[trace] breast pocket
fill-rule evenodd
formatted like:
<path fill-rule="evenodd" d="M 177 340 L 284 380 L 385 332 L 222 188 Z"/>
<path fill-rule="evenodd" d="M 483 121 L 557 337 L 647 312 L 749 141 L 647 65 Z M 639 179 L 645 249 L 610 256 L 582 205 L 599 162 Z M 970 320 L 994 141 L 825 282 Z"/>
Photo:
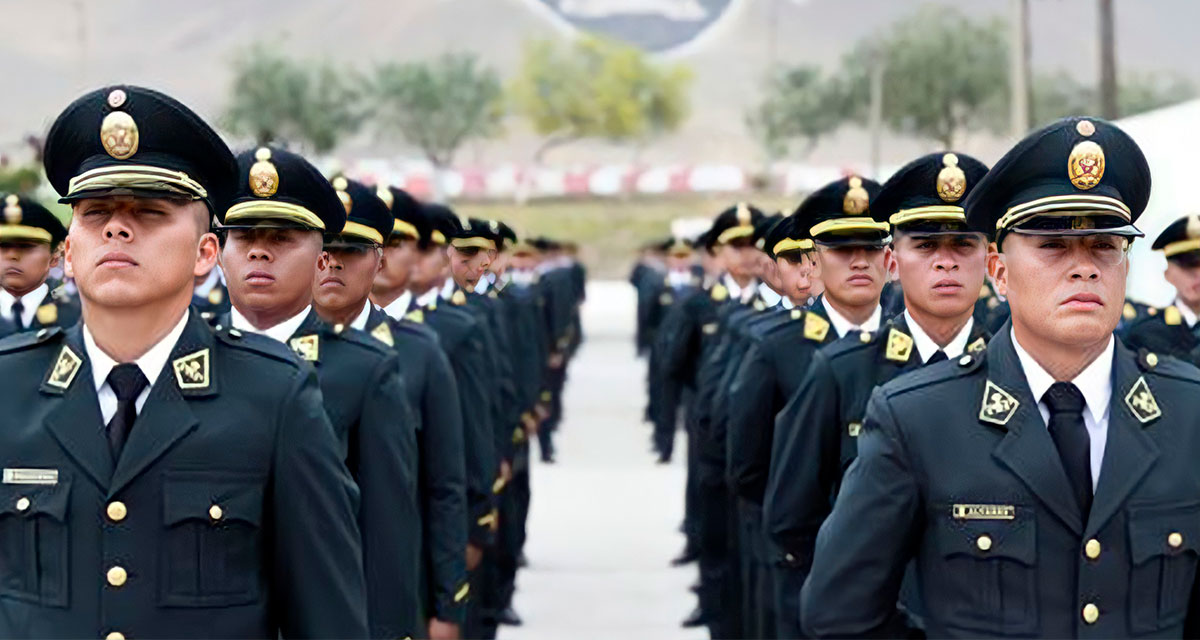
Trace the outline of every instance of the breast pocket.
<path fill-rule="evenodd" d="M 219 472 L 174 472 L 165 477 L 163 486 L 165 542 L 162 552 L 160 588 L 160 600 L 163 605 L 186 607 L 226 606 L 256 602 L 260 597 L 263 574 L 262 512 L 264 495 L 263 478 Z"/>
<path fill-rule="evenodd" d="M 0 595 L 46 606 L 65 607 L 68 603 L 68 565 L 69 541 L 67 517 L 71 485 L 68 478 L 61 477 L 55 485 L 32 485 L 6 484 L 0 485 Z"/>
<path fill-rule="evenodd" d="M 932 519 L 936 556 L 927 560 L 923 580 L 926 600 L 931 613 L 941 609 L 948 626 L 999 635 L 1035 633 L 1038 625 L 1038 603 L 1035 572 L 1037 555 L 1035 515 L 1026 508 L 1016 505 L 1012 520 L 973 520 L 952 518 L 951 505 L 945 505 Z"/>
<path fill-rule="evenodd" d="M 1132 566 L 1129 591 L 1132 631 L 1136 633 L 1152 631 L 1181 624 L 1185 617 L 1195 577 L 1200 539 L 1200 502 L 1188 502 L 1180 504 L 1130 508 L 1128 514 Z"/>

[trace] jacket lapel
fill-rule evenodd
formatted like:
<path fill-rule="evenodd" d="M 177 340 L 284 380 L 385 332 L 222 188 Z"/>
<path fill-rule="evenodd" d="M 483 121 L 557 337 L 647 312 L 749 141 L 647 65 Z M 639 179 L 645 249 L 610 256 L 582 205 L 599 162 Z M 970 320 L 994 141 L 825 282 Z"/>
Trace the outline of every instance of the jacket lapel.
<path fill-rule="evenodd" d="M 79 464 L 94 483 L 103 491 L 107 491 L 113 472 L 113 464 L 98 401 L 90 364 L 87 360 L 82 337 L 82 327 L 78 324 L 66 331 L 59 353 L 51 365 L 52 369 L 64 358 L 70 359 L 61 349 L 67 349 L 80 360 L 70 378 L 69 384 L 64 388 L 59 384 L 51 384 L 50 380 L 54 372 L 46 372 L 41 390 L 43 394 L 60 396 L 58 403 L 46 416 L 45 423 L 48 430 L 68 455 Z"/>
<path fill-rule="evenodd" d="M 1160 454 L 1158 446 L 1144 431 L 1163 417 L 1157 416 L 1143 424 L 1134 413 L 1126 398 L 1143 377 L 1134 356 L 1117 338 L 1114 356 L 1113 387 L 1104 457 L 1087 527 L 1086 536 L 1092 536 L 1107 523 L 1129 496 L 1140 481 L 1153 466 Z M 1154 389 L 1147 387 L 1152 395 Z"/>
<path fill-rule="evenodd" d="M 1006 430 L 1006 435 L 993 451 L 993 457 L 1019 477 L 1047 508 L 1078 536 L 1084 529 L 1082 518 L 1060 459 L 1033 397 L 1016 353 L 1006 326 L 988 345 L 986 361 L 989 383 L 978 399 L 981 425 Z M 1016 402 L 1016 407 L 1003 412 L 999 407 L 1010 406 L 1012 401 Z"/>
<path fill-rule="evenodd" d="M 157 378 L 144 405 L 137 418 L 113 474 L 109 491 L 110 495 L 116 494 L 152 464 L 171 447 L 200 424 L 185 398 L 214 396 L 217 392 L 216 375 L 214 371 L 213 336 L 203 319 L 193 313 L 162 371 Z"/>

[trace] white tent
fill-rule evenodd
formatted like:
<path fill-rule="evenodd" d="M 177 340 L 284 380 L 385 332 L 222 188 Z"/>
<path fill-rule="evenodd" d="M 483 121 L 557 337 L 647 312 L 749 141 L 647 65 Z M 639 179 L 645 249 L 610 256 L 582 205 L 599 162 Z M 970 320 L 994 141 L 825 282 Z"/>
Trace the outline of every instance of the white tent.
<path fill-rule="evenodd" d="M 1147 236 L 1135 242 L 1132 249 L 1127 295 L 1134 300 L 1158 306 L 1168 305 L 1174 299 L 1175 291 L 1163 278 L 1165 261 L 1160 252 L 1152 252 L 1150 247 L 1155 237 L 1169 224 L 1183 215 L 1200 212 L 1196 189 L 1200 184 L 1200 162 L 1190 154 L 1192 150 L 1200 150 L 1200 99 L 1119 120 L 1117 124 L 1137 142 L 1147 158 L 1152 178 L 1151 196 L 1146 210 L 1136 224 Z"/>

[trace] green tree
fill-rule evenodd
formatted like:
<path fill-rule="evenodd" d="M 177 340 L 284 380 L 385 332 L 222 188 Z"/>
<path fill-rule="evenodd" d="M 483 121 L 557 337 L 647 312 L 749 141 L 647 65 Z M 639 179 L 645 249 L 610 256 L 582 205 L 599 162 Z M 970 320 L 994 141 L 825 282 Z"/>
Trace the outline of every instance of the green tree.
<path fill-rule="evenodd" d="M 1037 75 L 1032 85 L 1034 125 L 1044 124 L 1062 117 L 1097 113 L 1100 96 L 1096 87 L 1079 82 L 1065 71 Z M 1121 74 L 1118 83 L 1117 104 L 1120 117 L 1132 115 L 1182 102 L 1196 96 L 1196 86 L 1186 79 L 1175 75 L 1150 73 L 1125 72 Z"/>
<path fill-rule="evenodd" d="M 361 82 L 357 75 L 327 62 L 306 62 L 294 60 L 262 44 L 256 44 L 235 55 L 229 101 L 221 120 L 224 127 L 234 134 L 253 138 L 257 144 L 293 142 L 320 154 L 332 151 L 343 138 L 356 132 L 362 121 L 361 94 L 357 89 Z"/>
<path fill-rule="evenodd" d="M 836 129 L 843 117 L 844 99 L 840 88 L 834 82 L 823 79 L 815 66 L 799 66 L 790 68 L 780 68 L 768 73 L 764 83 L 764 99 L 745 113 L 745 122 L 748 130 L 761 147 L 768 166 L 799 149 L 799 156 L 808 156 L 822 136 Z"/>
<path fill-rule="evenodd" d="M 945 148 L 951 148 L 962 132 L 984 129 L 1001 133 L 1006 126 L 1008 42 L 1004 39 L 1007 31 L 1003 20 L 974 21 L 956 9 L 943 6 L 926 6 L 895 23 L 884 32 L 872 35 L 859 42 L 844 59 L 842 76 L 845 80 L 845 117 L 861 120 L 869 105 L 869 76 L 874 65 L 883 64 L 882 106 L 884 122 L 893 131 L 936 141 Z"/>
<path fill-rule="evenodd" d="M 496 71 L 481 64 L 475 54 L 446 54 L 432 61 L 408 63 L 387 63 L 375 68 L 373 83 L 374 103 L 373 117 L 380 134 L 397 136 L 420 150 L 439 174 L 435 184 L 436 196 L 441 197 L 440 175 L 443 169 L 451 164 L 457 151 L 469 140 L 494 136 L 499 130 L 504 111 L 502 83 Z"/>
<path fill-rule="evenodd" d="M 519 73 L 511 84 L 510 91 L 515 108 L 544 139 L 534 154 L 534 163 L 541 163 L 546 153 L 559 146 L 584 139 L 601 139 L 617 143 L 630 143 L 643 146 L 655 138 L 675 130 L 687 119 L 691 72 L 682 65 L 657 65 L 635 46 L 587 36 L 566 45 L 548 39 L 526 42 Z"/>

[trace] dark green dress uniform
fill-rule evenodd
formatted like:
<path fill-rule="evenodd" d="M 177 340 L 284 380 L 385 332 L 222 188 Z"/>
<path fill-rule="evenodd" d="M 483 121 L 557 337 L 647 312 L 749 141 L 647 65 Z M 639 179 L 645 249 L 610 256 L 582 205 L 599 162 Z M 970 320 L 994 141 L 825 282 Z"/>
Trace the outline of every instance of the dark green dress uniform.
<path fill-rule="evenodd" d="M 678 412 L 684 400 L 682 388 L 676 380 L 662 374 L 661 352 L 652 348 L 649 353 L 647 373 L 648 402 L 646 416 L 654 427 L 653 444 L 661 462 L 666 463 L 672 458 L 678 422 Z M 658 343 L 658 330 L 673 307 L 701 291 L 701 280 L 689 272 L 686 279 L 674 279 L 670 273 L 656 285 L 649 315 L 647 329 L 653 336 L 652 344 Z"/>
<path fill-rule="evenodd" d="M 7 243 L 42 243 L 48 245 L 51 252 L 56 251 L 66 235 L 66 228 L 50 211 L 35 201 L 15 194 L 9 194 L 2 198 L 3 215 L 0 219 L 0 248 Z M 14 314 L 0 325 L 0 336 L 21 331 L 34 331 L 55 326 L 68 327 L 74 325 L 80 318 L 80 305 L 78 300 L 67 292 L 62 283 L 52 279 L 46 279 L 47 293 L 41 299 L 35 300 L 28 294 L 20 301 L 27 310 L 31 305 L 35 307 L 32 317 L 28 324 Z"/>
<path fill-rule="evenodd" d="M 872 396 L 858 442 L 858 458 L 847 474 L 836 505 L 818 536 L 813 570 L 802 594 L 805 629 L 819 636 L 897 635 L 896 595 L 906 563 L 912 559 L 926 610 L 928 636 L 1175 637 L 1195 635 L 1197 498 L 1200 493 L 1200 437 L 1195 410 L 1200 374 L 1195 368 L 1145 351 L 1136 355 L 1115 338 L 1111 352 L 1111 393 L 1104 425 L 1105 449 L 1090 501 L 1084 501 L 1072 488 L 1079 470 L 1061 459 L 1006 326 L 982 354 L 931 366 L 885 384 Z M 1108 122 L 1070 118 L 1034 133 L 1002 158 L 966 201 L 968 224 L 975 229 L 1014 232 L 1056 235 L 1098 233 L 1129 235 L 1149 196 L 1149 169 L 1135 143 Z"/>
<path fill-rule="evenodd" d="M 0 342 L 0 373 L 8 395 L 0 435 L 4 471 L 0 493 L 0 637 L 363 637 L 366 632 L 361 544 L 355 516 L 356 489 L 341 460 L 313 372 L 280 344 L 232 331 L 214 332 L 195 314 L 188 319 L 145 400 L 116 459 L 111 455 L 82 326 L 29 333 Z M 187 108 L 158 92 L 122 85 L 90 93 L 69 106 L 49 130 L 45 153 L 46 176 L 65 201 L 120 193 L 160 198 L 169 185 L 175 195 L 211 203 L 236 180 L 234 159 L 218 136 Z"/>
<path fill-rule="evenodd" d="M 464 555 L 467 539 L 466 469 L 461 401 L 453 370 L 436 332 L 424 323 L 424 313 L 407 318 L 394 319 L 372 304 L 365 328 L 366 333 L 400 353 L 401 373 L 418 418 L 419 498 L 422 517 L 422 619 L 431 617 L 461 625 L 465 618 L 465 603 L 468 592 Z M 392 237 L 405 236 L 421 242 L 422 228 L 429 232 L 419 204 L 404 191 L 389 187 L 378 191 L 378 195 L 390 208 L 392 219 Z"/>
<path fill-rule="evenodd" d="M 192 306 L 204 317 L 210 319 L 228 312 L 230 305 L 227 286 L 219 276 L 212 276 L 218 278 L 208 291 L 202 295 L 197 292 L 193 293 Z M 214 267 L 214 272 L 218 268 Z"/>
<path fill-rule="evenodd" d="M 417 498 L 418 480 L 415 418 L 401 374 L 398 354 L 363 332 L 327 324 L 311 309 L 285 344 L 315 368 L 325 407 L 348 468 L 362 492 L 358 518 L 361 532 L 370 636 L 380 638 L 415 635 L 425 627 L 419 615 L 421 523 Z M 326 234 L 328 243 L 361 243 L 373 248 L 383 243 L 382 231 L 346 216 L 358 199 L 361 207 L 373 200 L 381 211 L 385 209 L 372 190 L 338 176 L 331 185 L 312 165 L 297 155 L 276 148 L 260 147 L 238 154 L 238 174 L 245 177 L 230 198 L 224 216 L 218 216 L 225 229 L 286 226 Z M 219 325 L 236 326 L 228 317 L 219 321 Z M 239 301 L 231 300 L 233 316 Z M 391 232 L 389 215 L 385 230 Z"/>
<path fill-rule="evenodd" d="M 1143 348 L 1162 354 L 1174 356 L 1192 364 L 1200 366 L 1200 321 L 1189 326 L 1178 306 L 1178 302 L 1166 307 L 1161 311 L 1143 306 L 1141 312 L 1132 302 L 1127 302 L 1122 317 L 1132 316 L 1123 336 L 1132 349 Z M 1167 260 L 1175 263 L 1180 267 L 1194 269 L 1200 266 L 1200 216 L 1190 215 L 1175 221 L 1160 233 L 1153 243 L 1153 249 L 1163 252 Z M 1157 311 L 1151 315 L 1150 310 Z"/>

